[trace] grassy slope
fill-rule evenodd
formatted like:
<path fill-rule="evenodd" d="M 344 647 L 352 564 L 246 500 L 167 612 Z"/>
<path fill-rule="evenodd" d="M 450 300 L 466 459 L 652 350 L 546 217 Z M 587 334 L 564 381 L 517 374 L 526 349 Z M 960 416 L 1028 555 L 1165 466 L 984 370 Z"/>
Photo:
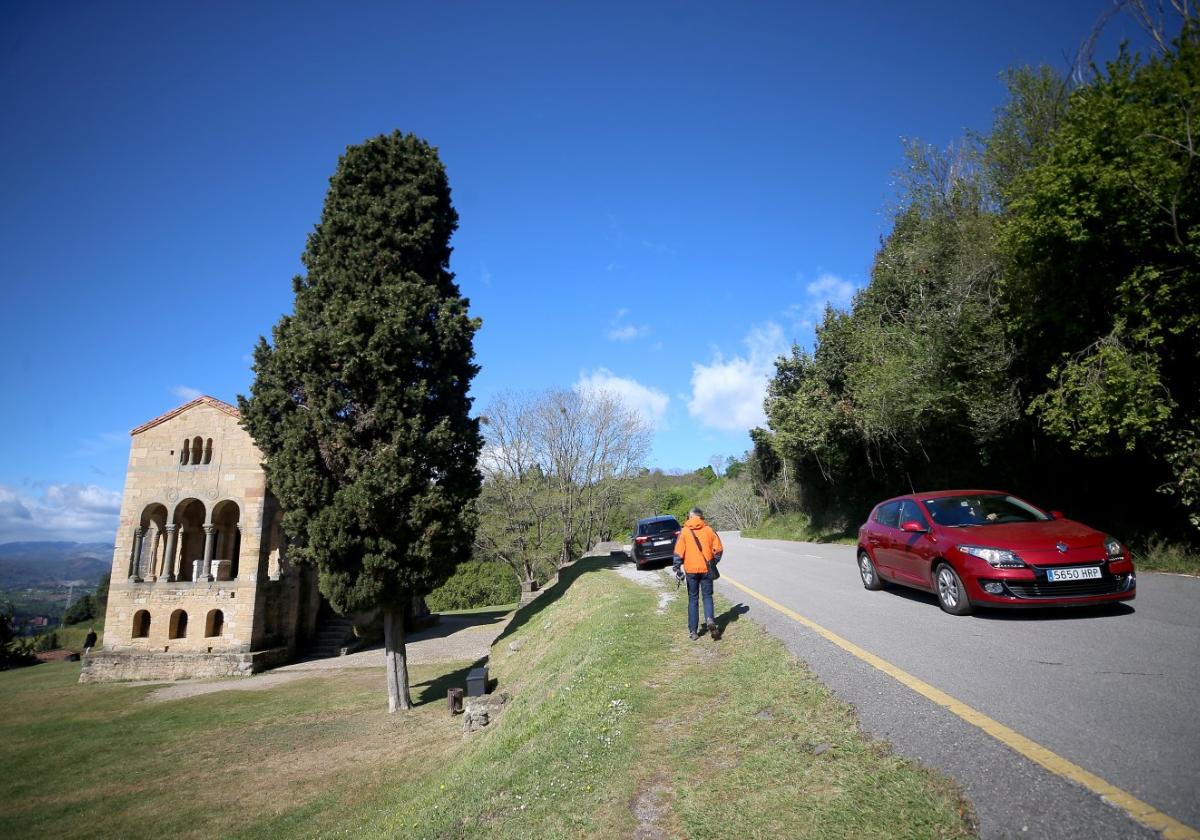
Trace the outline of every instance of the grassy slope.
<path fill-rule="evenodd" d="M 766 517 L 758 527 L 741 531 L 743 536 L 755 538 L 787 540 L 824 543 L 856 544 L 857 527 L 846 530 L 829 529 L 823 530 L 814 528 L 806 515 L 798 513 L 778 514 Z"/>
<path fill-rule="evenodd" d="M 0 836 L 147 835 L 440 837 L 630 837 L 641 821 L 656 824 L 668 837 L 966 837 L 960 797 L 948 782 L 894 756 L 861 736 L 852 715 L 774 640 L 718 603 L 730 625 L 723 642 L 687 642 L 681 598 L 657 615 L 655 594 L 605 569 L 608 559 L 583 560 L 515 620 L 493 650 L 491 674 L 514 698 L 496 725 L 463 740 L 458 720 L 445 715 L 445 688 L 463 684 L 463 669 L 413 669 L 419 707 L 409 715 L 386 716 L 381 669 L 309 678 L 261 691 L 231 691 L 157 704 L 139 702 L 152 688 L 126 685 L 76 686 L 76 664 L 47 665 L 0 674 L 0 790 Z"/>

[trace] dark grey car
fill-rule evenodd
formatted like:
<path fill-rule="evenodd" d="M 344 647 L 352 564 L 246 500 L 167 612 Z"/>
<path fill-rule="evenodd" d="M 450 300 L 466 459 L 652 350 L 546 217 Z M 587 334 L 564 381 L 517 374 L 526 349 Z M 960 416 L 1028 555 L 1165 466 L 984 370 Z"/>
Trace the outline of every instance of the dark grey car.
<path fill-rule="evenodd" d="M 681 530 L 681 526 L 673 516 L 665 515 L 639 519 L 632 537 L 632 557 L 639 568 L 657 561 L 671 561 L 677 538 Z"/>

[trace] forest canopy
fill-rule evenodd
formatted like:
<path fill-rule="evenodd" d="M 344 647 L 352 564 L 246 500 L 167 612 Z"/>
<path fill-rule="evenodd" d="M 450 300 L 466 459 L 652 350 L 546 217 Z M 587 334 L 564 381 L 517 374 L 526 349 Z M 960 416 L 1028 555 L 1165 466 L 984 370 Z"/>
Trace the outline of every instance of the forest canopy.
<path fill-rule="evenodd" d="M 1186 20 L 1178 37 L 1159 53 L 1143 58 L 1126 49 L 1082 85 L 1045 68 L 1019 68 L 1006 74 L 1008 96 L 990 130 L 943 150 L 910 144 L 891 231 L 882 240 L 869 280 L 847 312 L 827 309 L 812 351 L 797 346 L 777 363 L 766 401 L 769 430 L 753 434 L 757 459 L 780 462 L 786 493 L 775 483 L 774 510 L 799 509 L 817 521 L 856 524 L 878 498 L 914 490 L 959 486 L 1002 487 L 1124 533 L 1184 534 L 1200 524 L 1200 388 L 1200 136 L 1200 26 Z"/>

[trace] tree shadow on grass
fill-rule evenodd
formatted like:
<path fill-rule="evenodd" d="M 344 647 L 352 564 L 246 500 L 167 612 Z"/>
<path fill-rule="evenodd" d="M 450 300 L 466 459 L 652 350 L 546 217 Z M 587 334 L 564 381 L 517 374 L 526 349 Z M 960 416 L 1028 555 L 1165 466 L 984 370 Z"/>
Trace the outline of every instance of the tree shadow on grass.
<path fill-rule="evenodd" d="M 487 664 L 487 658 L 483 657 L 466 666 L 445 673 L 420 683 L 412 683 L 410 687 L 413 697 L 413 703 L 414 707 L 437 702 L 446 702 L 448 691 L 452 688 L 461 688 L 465 691 L 469 672 L 473 669 Z M 493 690 L 493 681 L 489 680 L 488 692 Z"/>
<path fill-rule="evenodd" d="M 438 614 L 438 620 L 427 628 L 406 633 L 405 642 L 411 642 L 445 637 L 468 627 L 481 626 L 494 624 L 502 622 L 513 610 L 498 609 L 493 610 L 465 613 L 452 613 Z"/>
<path fill-rule="evenodd" d="M 613 552 L 605 554 L 588 555 L 559 570 L 555 583 L 543 591 L 535 600 L 518 610 L 506 628 L 493 643 L 493 647 L 518 632 L 526 625 L 535 620 L 554 603 L 559 600 L 576 579 L 587 573 L 609 569 L 615 569 L 628 564 L 628 557 L 622 552 Z"/>

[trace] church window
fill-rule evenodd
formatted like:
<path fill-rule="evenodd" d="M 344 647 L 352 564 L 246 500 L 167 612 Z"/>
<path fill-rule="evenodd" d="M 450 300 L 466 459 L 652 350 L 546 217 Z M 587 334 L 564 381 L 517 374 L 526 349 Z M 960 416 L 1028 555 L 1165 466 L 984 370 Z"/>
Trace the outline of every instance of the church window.
<path fill-rule="evenodd" d="M 208 613 L 206 621 L 206 628 L 205 637 L 216 637 L 221 635 L 223 630 L 223 612 L 217 608 Z"/>
<path fill-rule="evenodd" d="M 188 464 L 190 459 L 190 440 L 185 439 L 181 450 L 180 463 L 182 465 Z"/>
<path fill-rule="evenodd" d="M 188 617 L 186 611 L 182 610 L 175 610 L 170 617 L 169 632 L 169 638 L 174 639 L 186 638 L 187 632 Z"/>
<path fill-rule="evenodd" d="M 211 462 L 212 458 L 213 440 L 209 437 L 206 442 L 203 459 L 203 464 L 208 464 Z"/>
<path fill-rule="evenodd" d="M 132 634 L 132 638 L 148 638 L 151 622 L 149 612 L 145 610 L 138 610 L 134 615 L 133 619 Z"/>

